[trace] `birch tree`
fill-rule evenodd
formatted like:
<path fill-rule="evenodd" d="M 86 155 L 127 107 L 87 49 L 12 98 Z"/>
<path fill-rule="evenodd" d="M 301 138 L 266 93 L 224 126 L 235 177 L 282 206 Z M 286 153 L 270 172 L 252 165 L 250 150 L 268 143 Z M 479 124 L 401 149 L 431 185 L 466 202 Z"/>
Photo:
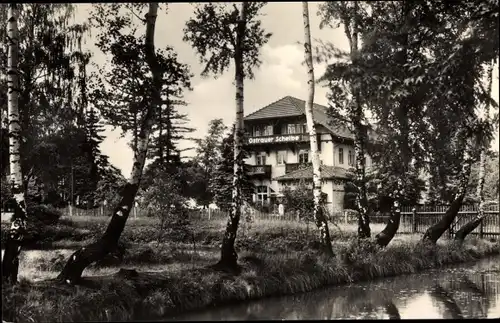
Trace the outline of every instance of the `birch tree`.
<path fill-rule="evenodd" d="M 363 109 L 363 104 L 360 94 L 360 83 L 355 76 L 349 82 L 350 94 L 351 98 L 348 98 L 347 109 L 348 118 L 352 126 L 354 135 L 355 169 L 355 179 L 354 184 L 356 193 L 354 205 L 358 214 L 358 238 L 369 238 L 371 234 L 369 216 L 367 192 L 365 159 L 367 135 L 367 129 Z M 354 70 L 358 64 L 360 40 L 360 18 L 362 14 L 362 10 L 358 1 L 336 1 L 325 4 L 320 7 L 320 12 L 324 18 L 322 24 L 330 24 L 334 21 L 341 22 L 350 47 L 349 58 Z"/>
<path fill-rule="evenodd" d="M 160 89 L 163 72 L 157 62 L 154 39 L 158 7 L 158 3 L 149 3 L 144 22 L 146 26 L 145 38 L 142 50 L 150 72 L 152 74 L 151 87 L 147 88 L 141 99 L 141 105 L 147 109 L 141 124 L 137 138 L 137 145 L 134 151 L 134 158 L 130 178 L 123 188 L 120 200 L 114 210 L 107 228 L 101 238 L 94 243 L 80 249 L 72 254 L 59 276 L 58 279 L 72 285 L 78 282 L 85 268 L 94 262 L 101 259 L 116 247 L 134 202 L 140 183 L 146 158 L 151 131 L 155 116 L 154 112 L 161 101 Z M 114 28 L 115 43 L 110 44 L 115 51 L 114 60 L 115 64 L 130 64 L 130 56 L 123 52 L 127 46 L 127 41 L 135 37 L 128 35 L 124 36 L 119 33 L 122 26 L 118 23 L 107 27 Z M 120 4 L 111 4 L 106 8 L 100 7 L 100 19 L 104 19 L 113 14 L 117 15 L 120 8 Z M 128 8 L 134 11 L 136 7 Z M 137 59 L 137 53 L 132 59 Z M 119 19 L 115 22 L 124 21 Z"/>
<path fill-rule="evenodd" d="M 26 213 L 25 192 L 23 182 L 23 176 L 21 168 L 20 143 L 22 139 L 19 115 L 19 93 L 18 48 L 19 38 L 17 22 L 18 16 L 18 11 L 16 3 L 10 3 L 8 9 L 7 37 L 8 51 L 7 71 L 8 93 L 8 113 L 9 135 L 9 156 L 10 178 L 12 186 L 12 191 L 15 201 L 14 212 L 11 227 L 7 236 L 6 245 L 4 255 L 2 262 L 2 280 L 5 282 L 15 284 L 17 281 L 19 262 L 19 257 L 26 228 L 27 212 Z"/>
<path fill-rule="evenodd" d="M 490 140 L 486 140 L 481 143 L 479 162 L 479 171 L 476 196 L 478 201 L 478 213 L 475 218 L 467 223 L 458 230 L 455 235 L 455 239 L 461 242 L 463 242 L 467 235 L 469 234 L 477 228 L 486 216 L 484 212 L 484 189 L 485 179 L 486 157 L 487 148 L 491 142 L 491 137 Z M 487 79 L 487 92 L 491 96 L 494 61 L 492 61 L 488 64 Z M 490 101 L 488 101 L 482 112 L 484 116 L 484 126 L 489 126 L 490 112 Z M 480 134 L 486 137 L 484 131 Z"/>
<path fill-rule="evenodd" d="M 242 205 L 241 183 L 243 175 L 243 152 L 242 148 L 244 133 L 243 115 L 244 111 L 244 78 L 254 78 L 253 69 L 260 66 L 259 52 L 261 47 L 271 38 L 271 33 L 265 33 L 258 18 L 259 11 L 266 3 L 248 2 L 242 2 L 239 7 L 235 5 L 212 3 L 195 6 L 195 16 L 186 23 L 184 40 L 190 43 L 197 52 L 201 62 L 206 65 L 201 74 L 205 76 L 212 74 L 219 75 L 228 69 L 232 60 L 235 67 L 234 81 L 236 90 L 235 99 L 236 115 L 234 137 L 234 169 L 232 195 L 232 204 L 221 247 L 221 259 L 214 267 L 224 269 L 238 269 L 237 261 L 238 257 L 235 248 L 235 243 Z"/>
<path fill-rule="evenodd" d="M 316 134 L 316 128 L 313 117 L 313 109 L 315 90 L 315 84 L 313 60 L 312 56 L 310 28 L 308 2 L 302 2 L 303 10 L 304 38 L 304 51 L 308 74 L 308 97 L 306 101 L 305 110 L 307 126 L 309 130 L 310 144 L 313 172 L 313 185 L 314 207 L 313 213 L 316 224 L 320 232 L 320 242 L 326 254 L 333 255 L 327 219 L 321 207 L 321 179 L 320 160 L 318 150 L 318 142 Z"/>

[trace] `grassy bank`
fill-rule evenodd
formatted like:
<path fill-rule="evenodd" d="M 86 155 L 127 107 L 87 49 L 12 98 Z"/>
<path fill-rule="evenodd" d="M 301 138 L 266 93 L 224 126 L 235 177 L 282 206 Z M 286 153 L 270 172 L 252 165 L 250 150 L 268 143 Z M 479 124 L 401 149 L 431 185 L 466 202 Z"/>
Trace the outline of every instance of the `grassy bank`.
<path fill-rule="evenodd" d="M 400 239 L 383 250 L 376 248 L 373 243 L 367 242 L 360 244 L 349 238 L 334 241 L 335 259 L 326 259 L 309 250 L 283 250 L 286 241 L 270 239 L 275 229 L 260 231 L 260 236 L 253 238 L 255 245 L 240 252 L 241 275 L 233 276 L 214 271 L 207 266 L 214 263 L 219 255 L 217 248 L 209 247 L 192 250 L 185 244 L 178 242 L 167 244 L 141 246 L 142 250 L 132 248 L 119 266 L 88 268 L 84 274 L 86 277 L 80 286 L 60 285 L 50 281 L 33 282 L 25 279 L 13 289 L 2 288 L 2 309 L 4 313 L 15 304 L 17 321 L 84 321 L 138 320 L 165 318 L 175 313 L 232 302 L 304 292 L 324 286 L 418 272 L 422 270 L 471 261 L 500 253 L 500 243 L 471 238 L 461 247 L 451 242 L 445 241 L 434 247 L 419 244 L 413 239 Z M 170 261 L 163 260 L 156 264 L 147 263 L 145 256 L 136 257 L 141 252 L 150 253 L 149 259 L 157 259 L 170 254 Z M 131 271 L 102 276 L 123 267 L 138 269 L 139 273 Z M 292 235 L 288 242 L 295 240 Z"/>

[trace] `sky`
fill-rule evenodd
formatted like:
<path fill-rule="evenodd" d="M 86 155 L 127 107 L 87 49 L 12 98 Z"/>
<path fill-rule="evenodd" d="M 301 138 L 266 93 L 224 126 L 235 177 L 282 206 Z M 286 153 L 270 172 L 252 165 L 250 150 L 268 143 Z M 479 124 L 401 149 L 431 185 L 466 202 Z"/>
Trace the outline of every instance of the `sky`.
<path fill-rule="evenodd" d="M 303 42 L 304 38 L 301 2 L 270 2 L 263 8 L 262 27 L 273 34 L 268 43 L 261 48 L 262 65 L 255 72 L 255 80 L 245 80 L 245 116 L 285 96 L 289 95 L 305 100 L 307 96 L 307 71 L 303 64 L 304 58 Z M 226 125 L 233 124 L 235 117 L 235 88 L 233 84 L 234 66 L 216 79 L 212 77 L 202 78 L 200 74 L 202 67 L 194 50 L 190 45 L 182 40 L 185 22 L 192 16 L 193 8 L 191 3 L 170 3 L 167 14 L 163 11 L 159 13 L 156 24 L 155 43 L 157 48 L 172 46 L 177 52 L 180 61 L 191 66 L 191 72 L 195 75 L 191 82 L 193 90 L 185 93 L 185 101 L 189 104 L 180 111 L 187 114 L 191 125 L 196 130 L 191 136 L 202 137 L 207 133 L 209 120 L 222 117 Z M 103 134 L 105 139 L 101 145 L 102 152 L 109 156 L 110 162 L 122 171 L 123 175 L 127 178 L 131 171 L 133 154 L 128 146 L 129 136 L 121 138 L 121 130 L 107 127 Z M 319 28 L 320 19 L 317 15 L 319 2 L 309 2 L 311 35 L 314 49 L 314 40 L 319 39 L 330 42 L 342 50 L 348 50 L 348 42 L 342 28 Z M 95 62 L 100 65 L 104 63 L 106 58 L 94 45 L 94 41 L 90 35 L 83 46 L 93 52 Z M 91 4 L 77 4 L 76 21 L 87 20 Z M 327 88 L 316 86 L 315 103 L 326 105 Z M 494 70 L 493 97 L 498 103 L 498 64 Z M 315 77 L 319 77 L 325 70 L 326 65 L 315 64 Z M 498 151 L 499 136 L 497 131 L 492 147 Z M 185 142 L 179 148 L 188 148 L 194 144 Z M 194 151 L 182 153 L 190 156 L 194 155 Z"/>

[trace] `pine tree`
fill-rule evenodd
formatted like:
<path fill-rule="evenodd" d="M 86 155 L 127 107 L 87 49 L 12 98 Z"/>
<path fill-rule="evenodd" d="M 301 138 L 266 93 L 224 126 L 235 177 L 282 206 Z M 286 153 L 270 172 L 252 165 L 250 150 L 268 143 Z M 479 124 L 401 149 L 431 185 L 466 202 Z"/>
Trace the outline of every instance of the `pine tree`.
<path fill-rule="evenodd" d="M 222 153 L 218 158 L 215 169 L 210 174 L 209 188 L 212 193 L 213 191 L 213 198 L 216 205 L 223 210 L 230 211 L 231 207 L 232 187 L 232 179 L 234 172 L 234 164 L 232 158 L 234 155 L 234 125 L 233 129 L 225 136 L 217 149 Z M 252 195 L 254 191 L 254 186 L 246 172 L 244 172 L 241 182 L 242 199 L 248 202 L 252 201 Z M 247 156 L 248 152 L 244 151 L 244 155 Z"/>

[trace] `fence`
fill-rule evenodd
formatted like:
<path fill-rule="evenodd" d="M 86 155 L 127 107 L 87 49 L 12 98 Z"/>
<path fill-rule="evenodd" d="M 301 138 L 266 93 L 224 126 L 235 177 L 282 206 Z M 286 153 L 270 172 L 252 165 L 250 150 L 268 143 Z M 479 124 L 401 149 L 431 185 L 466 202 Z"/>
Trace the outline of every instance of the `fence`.
<path fill-rule="evenodd" d="M 444 215 L 448 207 L 446 206 L 418 206 L 414 208 L 410 207 L 403 207 L 401 214 L 400 225 L 398 231 L 399 234 L 417 233 L 423 233 L 432 225 L 438 222 Z M 484 218 L 482 222 L 471 234 L 478 235 L 485 237 L 493 237 L 500 236 L 500 216 L 498 204 L 485 207 L 485 212 L 488 216 Z M 446 233 L 450 237 L 462 226 L 476 217 L 478 213 L 478 209 L 477 205 L 463 205 L 460 209 L 451 227 Z M 227 218 L 227 212 L 217 209 L 198 209 L 189 212 L 189 219 L 219 220 Z M 298 217 L 292 213 L 286 213 L 282 216 L 272 213 L 268 213 L 252 209 L 251 213 L 254 218 L 263 220 L 274 221 L 299 221 Z M 332 221 L 338 223 L 357 224 L 357 217 L 355 212 L 347 210 L 343 212 L 337 212 L 331 215 Z M 112 209 L 103 207 L 95 209 L 87 210 L 75 208 L 71 211 L 73 216 L 96 216 L 111 215 Z M 147 216 L 147 211 L 143 208 L 132 208 L 130 217 L 133 218 Z M 371 216 L 370 221 L 374 224 L 386 224 L 390 216 Z M 63 209 L 63 214 L 69 216 L 70 212 L 69 208 Z"/>
<path fill-rule="evenodd" d="M 398 233 L 423 233 L 431 226 L 438 222 L 445 214 L 449 206 L 418 206 L 414 207 L 402 207 L 401 218 Z M 485 207 L 484 213 L 488 215 L 481 223 L 471 234 L 478 235 L 485 237 L 495 237 L 500 235 L 500 216 L 498 204 Z M 451 227 L 446 233 L 448 237 L 452 237 L 456 231 L 468 222 L 474 219 L 478 213 L 478 205 L 462 205 Z M 371 223 L 386 223 L 390 216 L 370 216 Z M 357 221 L 357 216 L 353 213 L 347 216 L 346 222 L 352 223 Z"/>
<path fill-rule="evenodd" d="M 64 216 L 87 216 L 91 217 L 104 216 L 109 216 L 113 213 L 113 208 L 109 207 L 102 206 L 97 208 L 89 209 L 83 209 L 81 208 L 69 206 L 61 209 L 60 210 Z M 132 207 L 131 214 L 130 212 L 130 217 L 134 218 L 138 217 L 147 216 L 147 212 L 143 208 L 137 207 Z"/>

